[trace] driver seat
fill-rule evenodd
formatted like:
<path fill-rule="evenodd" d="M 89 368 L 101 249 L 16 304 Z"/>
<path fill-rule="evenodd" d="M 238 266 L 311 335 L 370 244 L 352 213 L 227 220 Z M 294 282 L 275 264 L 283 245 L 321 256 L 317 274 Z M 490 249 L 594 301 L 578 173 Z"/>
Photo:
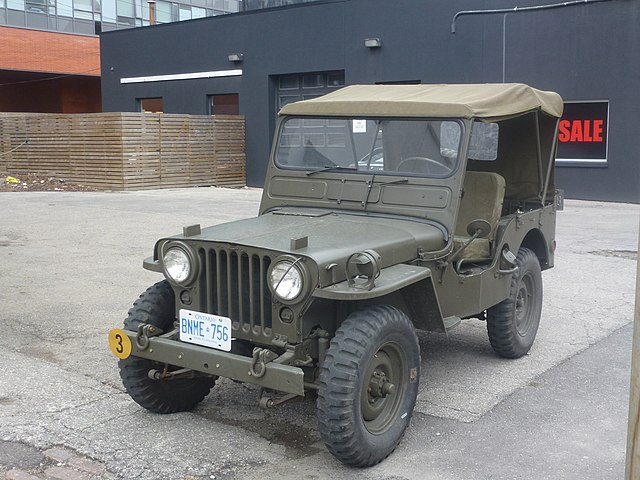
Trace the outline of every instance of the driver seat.
<path fill-rule="evenodd" d="M 467 171 L 463 184 L 463 195 L 461 199 L 456 227 L 454 233 L 454 251 L 460 248 L 470 237 L 467 231 L 467 227 L 471 221 L 478 219 L 486 220 L 490 224 L 491 228 L 489 235 L 485 238 L 475 238 L 460 255 L 457 259 L 491 259 L 491 244 L 495 238 L 498 223 L 501 217 L 502 209 L 505 193 L 505 179 L 501 175 L 491 172 L 485 172 Z"/>

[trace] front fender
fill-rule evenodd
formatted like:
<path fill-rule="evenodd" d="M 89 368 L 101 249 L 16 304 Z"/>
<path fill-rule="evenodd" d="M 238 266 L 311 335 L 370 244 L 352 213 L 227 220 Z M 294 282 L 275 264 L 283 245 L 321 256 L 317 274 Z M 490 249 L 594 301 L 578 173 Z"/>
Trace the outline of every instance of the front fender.
<path fill-rule="evenodd" d="M 349 285 L 348 281 L 340 282 L 330 286 L 316 289 L 313 293 L 313 297 L 337 301 L 352 302 L 379 303 L 380 299 L 397 293 L 401 294 L 404 304 L 402 308 L 411 319 L 416 327 L 423 330 L 445 332 L 446 330 L 438 300 L 433 285 L 430 268 L 404 264 L 398 264 L 381 270 L 372 289 L 363 288 L 356 285 Z"/>

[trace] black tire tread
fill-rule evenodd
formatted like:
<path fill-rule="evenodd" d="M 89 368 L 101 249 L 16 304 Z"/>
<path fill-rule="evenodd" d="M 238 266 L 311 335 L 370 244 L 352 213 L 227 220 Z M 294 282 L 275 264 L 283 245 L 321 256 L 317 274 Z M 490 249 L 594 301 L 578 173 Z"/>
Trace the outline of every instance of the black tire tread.
<path fill-rule="evenodd" d="M 126 359 L 119 361 L 120 377 L 127 392 L 135 402 L 146 409 L 156 413 L 165 414 L 191 410 L 206 397 L 215 383 L 215 378 L 202 377 L 191 379 L 180 379 L 165 381 L 148 379 L 148 373 L 151 368 L 160 368 L 150 360 L 131 356 Z M 140 323 L 149 323 L 165 331 L 171 329 L 174 321 L 174 292 L 166 280 L 157 283 L 148 288 L 133 304 L 124 323 L 124 329 L 136 332 Z"/>
<path fill-rule="evenodd" d="M 541 273 L 538 256 L 530 249 L 524 247 L 519 249 L 516 259 L 516 264 L 519 268 L 518 273 L 512 275 L 509 297 L 488 310 L 487 321 L 487 331 L 490 343 L 494 351 L 502 357 L 513 359 L 523 357 L 529 350 L 532 345 L 524 346 L 519 342 L 514 327 L 515 294 L 517 290 L 518 284 L 524 273 L 523 268 L 533 269 L 533 275 L 539 278 L 540 302 L 542 295 Z M 535 329 L 537 330 L 537 323 Z"/>
<path fill-rule="evenodd" d="M 329 451 L 342 462 L 350 466 L 365 467 L 377 464 L 390 455 L 402 438 L 401 434 L 387 450 L 372 450 L 363 445 L 353 424 L 354 402 L 358 401 L 357 370 L 368 349 L 371 339 L 375 338 L 377 333 L 391 322 L 395 327 L 406 328 L 409 332 L 415 332 L 414 328 L 407 316 L 393 307 L 382 305 L 371 307 L 351 314 L 342 324 L 334 336 L 321 369 L 317 405 L 319 431 Z M 419 355 L 419 346 L 417 336 L 413 333 L 412 338 Z M 407 426 L 412 412 L 408 412 L 406 420 Z M 331 384 L 326 380 L 331 377 Z"/>

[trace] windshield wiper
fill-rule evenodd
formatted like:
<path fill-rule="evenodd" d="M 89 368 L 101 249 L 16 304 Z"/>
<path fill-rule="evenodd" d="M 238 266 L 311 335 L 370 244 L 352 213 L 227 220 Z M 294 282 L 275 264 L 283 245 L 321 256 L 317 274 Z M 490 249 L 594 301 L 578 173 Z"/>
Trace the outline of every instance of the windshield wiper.
<path fill-rule="evenodd" d="M 308 176 L 316 174 L 316 173 L 332 171 L 358 171 L 358 167 L 348 167 L 336 165 L 332 166 L 325 166 L 321 168 L 307 172 L 306 175 Z"/>

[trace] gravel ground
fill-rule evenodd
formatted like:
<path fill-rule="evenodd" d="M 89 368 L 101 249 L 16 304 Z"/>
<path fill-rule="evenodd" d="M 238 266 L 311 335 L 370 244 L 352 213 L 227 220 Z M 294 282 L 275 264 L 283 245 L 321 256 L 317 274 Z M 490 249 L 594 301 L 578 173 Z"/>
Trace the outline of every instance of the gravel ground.
<path fill-rule="evenodd" d="M 10 175 L 0 172 L 0 192 L 23 192 L 46 191 L 97 191 L 94 188 L 87 186 L 66 181 L 65 179 L 54 177 L 34 174 L 20 175 Z"/>

